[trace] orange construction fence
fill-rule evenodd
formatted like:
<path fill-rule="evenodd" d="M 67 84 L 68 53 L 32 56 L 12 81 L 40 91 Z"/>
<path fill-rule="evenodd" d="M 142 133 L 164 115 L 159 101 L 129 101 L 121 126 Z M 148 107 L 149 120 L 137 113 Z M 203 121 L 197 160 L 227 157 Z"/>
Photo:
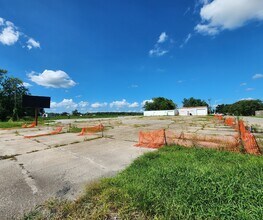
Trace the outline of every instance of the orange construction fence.
<path fill-rule="evenodd" d="M 218 149 L 223 147 L 225 149 L 233 151 L 238 151 L 239 142 L 239 138 L 234 136 L 219 136 L 200 134 L 186 133 L 182 132 L 180 133 L 172 131 L 168 131 L 163 129 L 159 130 L 144 132 L 139 132 L 139 143 L 134 146 L 153 148 L 159 148 L 165 145 L 178 145 L 188 147 L 196 146 L 214 148 Z"/>
<path fill-rule="evenodd" d="M 214 117 L 214 118 L 219 120 L 223 120 L 223 116 L 219 114 L 215 114 Z"/>
<path fill-rule="evenodd" d="M 237 123 L 236 124 L 236 119 L 233 117 L 229 117 L 225 118 L 225 124 L 232 127 L 237 130 L 239 129 Z"/>
<path fill-rule="evenodd" d="M 250 131 L 246 129 L 244 122 L 241 120 L 239 120 L 239 128 L 242 141 L 245 149 L 247 153 L 256 155 L 260 155 L 261 154 L 260 149 L 254 136 Z"/>
<path fill-rule="evenodd" d="M 82 128 L 82 129 L 79 135 L 77 136 L 81 136 L 87 134 L 91 134 L 104 131 L 104 126 L 101 124 L 100 124 L 96 126 Z"/>
<path fill-rule="evenodd" d="M 36 127 L 36 123 L 34 122 L 33 121 L 30 125 L 24 124 L 23 123 L 22 128 L 32 128 Z"/>
<path fill-rule="evenodd" d="M 166 144 L 165 139 L 165 130 L 163 129 L 161 130 L 152 131 L 146 132 L 139 132 L 139 143 L 134 146 L 136 146 L 140 147 L 155 148 L 159 148 L 165 145 Z"/>
<path fill-rule="evenodd" d="M 54 130 L 48 133 L 39 134 L 27 136 L 24 136 L 24 138 L 32 138 L 44 136 L 53 135 L 59 134 L 62 130 L 62 127 L 59 127 Z"/>

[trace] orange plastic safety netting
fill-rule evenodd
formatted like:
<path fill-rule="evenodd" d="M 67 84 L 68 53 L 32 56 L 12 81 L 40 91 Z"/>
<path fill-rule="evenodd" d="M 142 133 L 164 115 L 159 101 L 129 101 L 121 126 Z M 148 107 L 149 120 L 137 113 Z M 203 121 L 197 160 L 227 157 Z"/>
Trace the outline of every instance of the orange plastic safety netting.
<path fill-rule="evenodd" d="M 223 120 L 223 116 L 219 114 L 215 114 L 217 115 L 214 115 L 214 118 L 219 120 Z"/>
<path fill-rule="evenodd" d="M 103 124 L 98 124 L 100 125 L 90 127 L 86 127 L 82 128 L 82 129 L 79 135 L 80 136 L 87 134 L 91 134 L 104 131 L 104 127 Z"/>
<path fill-rule="evenodd" d="M 179 133 L 174 131 L 166 131 L 166 141 L 168 145 L 172 145 L 174 144 L 183 146 L 188 147 L 196 146 L 201 147 L 213 148 L 218 149 L 223 149 L 233 151 L 238 151 L 239 141 L 238 135 L 233 135 L 229 136 L 205 134 L 191 133 L 187 133 L 183 132 Z"/>
<path fill-rule="evenodd" d="M 33 135 L 24 136 L 24 138 L 32 138 L 44 136 L 53 135 L 59 134 L 62 130 L 62 127 L 59 127 L 54 130 L 50 132 L 46 133 L 39 134 Z"/>
<path fill-rule="evenodd" d="M 208 135 L 189 133 L 183 133 L 185 132 L 177 133 L 179 132 L 164 130 L 159 130 L 144 132 L 139 132 L 139 143 L 134 146 L 153 148 L 159 148 L 165 145 L 178 145 L 188 147 L 196 146 L 220 149 L 222 148 L 233 151 L 238 151 L 238 147 L 239 143 L 238 136 L 218 136 Z"/>
<path fill-rule="evenodd" d="M 237 130 L 238 130 L 238 125 L 237 127 L 236 119 L 232 117 L 229 117 L 225 118 L 225 124 L 232 127 Z"/>
<path fill-rule="evenodd" d="M 242 141 L 245 149 L 247 153 L 256 155 L 260 155 L 261 153 L 258 145 L 256 140 L 254 136 L 251 132 L 247 130 L 243 121 L 241 120 L 239 120 L 239 128 Z"/>
<path fill-rule="evenodd" d="M 165 145 L 166 144 L 165 139 L 165 130 L 154 130 L 156 131 L 140 132 L 139 133 L 139 143 L 134 146 L 136 146 L 140 147 L 155 148 L 159 148 Z"/>
<path fill-rule="evenodd" d="M 36 127 L 36 123 L 34 122 L 30 123 L 32 124 L 26 125 L 28 124 L 24 124 L 23 123 L 22 128 L 32 128 Z"/>

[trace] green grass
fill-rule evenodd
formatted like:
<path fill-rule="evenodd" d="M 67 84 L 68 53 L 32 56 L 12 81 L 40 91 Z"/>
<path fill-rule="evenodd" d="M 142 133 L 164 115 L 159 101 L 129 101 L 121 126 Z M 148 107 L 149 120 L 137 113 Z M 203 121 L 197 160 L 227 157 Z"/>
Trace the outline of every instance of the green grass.
<path fill-rule="evenodd" d="M 9 128 L 21 128 L 22 125 L 26 123 L 23 121 L 19 121 L 17 122 L 0 122 L 0 128 L 8 129 Z"/>
<path fill-rule="evenodd" d="M 71 133 L 80 133 L 82 129 L 83 128 L 79 128 L 75 126 L 72 126 L 70 127 L 68 132 Z"/>
<path fill-rule="evenodd" d="M 75 202 L 66 201 L 50 200 L 30 213 L 25 216 L 24 219 L 114 219 L 115 216 L 119 219 L 263 219 L 263 158 L 249 155 L 245 155 L 219 151 L 202 149 L 190 149 L 179 147 L 166 147 L 155 152 L 146 154 L 138 159 L 129 167 L 115 177 L 106 179 L 88 186 L 84 195 Z"/>

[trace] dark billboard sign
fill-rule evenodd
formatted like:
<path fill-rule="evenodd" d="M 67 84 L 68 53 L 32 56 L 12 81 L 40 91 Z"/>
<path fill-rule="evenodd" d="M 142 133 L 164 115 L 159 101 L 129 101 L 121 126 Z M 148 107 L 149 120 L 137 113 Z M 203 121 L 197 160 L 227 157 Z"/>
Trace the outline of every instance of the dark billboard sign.
<path fill-rule="evenodd" d="M 22 105 L 23 107 L 40 108 L 50 108 L 50 99 L 51 101 L 50 97 L 40 96 L 23 95 L 22 100 Z"/>

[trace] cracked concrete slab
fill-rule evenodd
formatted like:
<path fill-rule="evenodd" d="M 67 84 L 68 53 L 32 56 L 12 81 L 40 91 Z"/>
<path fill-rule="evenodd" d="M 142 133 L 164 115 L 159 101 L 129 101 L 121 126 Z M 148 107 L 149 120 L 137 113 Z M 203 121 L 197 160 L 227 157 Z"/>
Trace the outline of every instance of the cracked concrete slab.
<path fill-rule="evenodd" d="M 20 218 L 23 213 L 28 211 L 37 205 L 52 197 L 74 199 L 82 193 L 86 184 L 102 177 L 112 176 L 126 167 L 136 158 L 146 152 L 153 151 L 152 149 L 133 147 L 138 141 L 138 135 L 140 131 L 150 131 L 158 129 L 168 129 L 178 132 L 182 132 L 198 134 L 214 134 L 223 136 L 232 135 L 236 133 L 232 128 L 225 126 L 221 123 L 217 123 L 209 118 L 199 117 L 120 117 L 111 119 L 80 119 L 60 120 L 59 123 L 64 126 L 64 132 L 70 126 L 82 127 L 95 125 L 102 123 L 107 128 L 103 138 L 93 139 L 100 137 L 101 134 L 77 136 L 77 133 L 64 133 L 56 135 L 37 137 L 30 139 L 25 139 L 23 135 L 29 135 L 52 131 L 56 127 L 43 127 L 26 129 L 0 130 L 0 156 L 21 154 L 10 159 L 0 160 L 0 219 Z"/>

